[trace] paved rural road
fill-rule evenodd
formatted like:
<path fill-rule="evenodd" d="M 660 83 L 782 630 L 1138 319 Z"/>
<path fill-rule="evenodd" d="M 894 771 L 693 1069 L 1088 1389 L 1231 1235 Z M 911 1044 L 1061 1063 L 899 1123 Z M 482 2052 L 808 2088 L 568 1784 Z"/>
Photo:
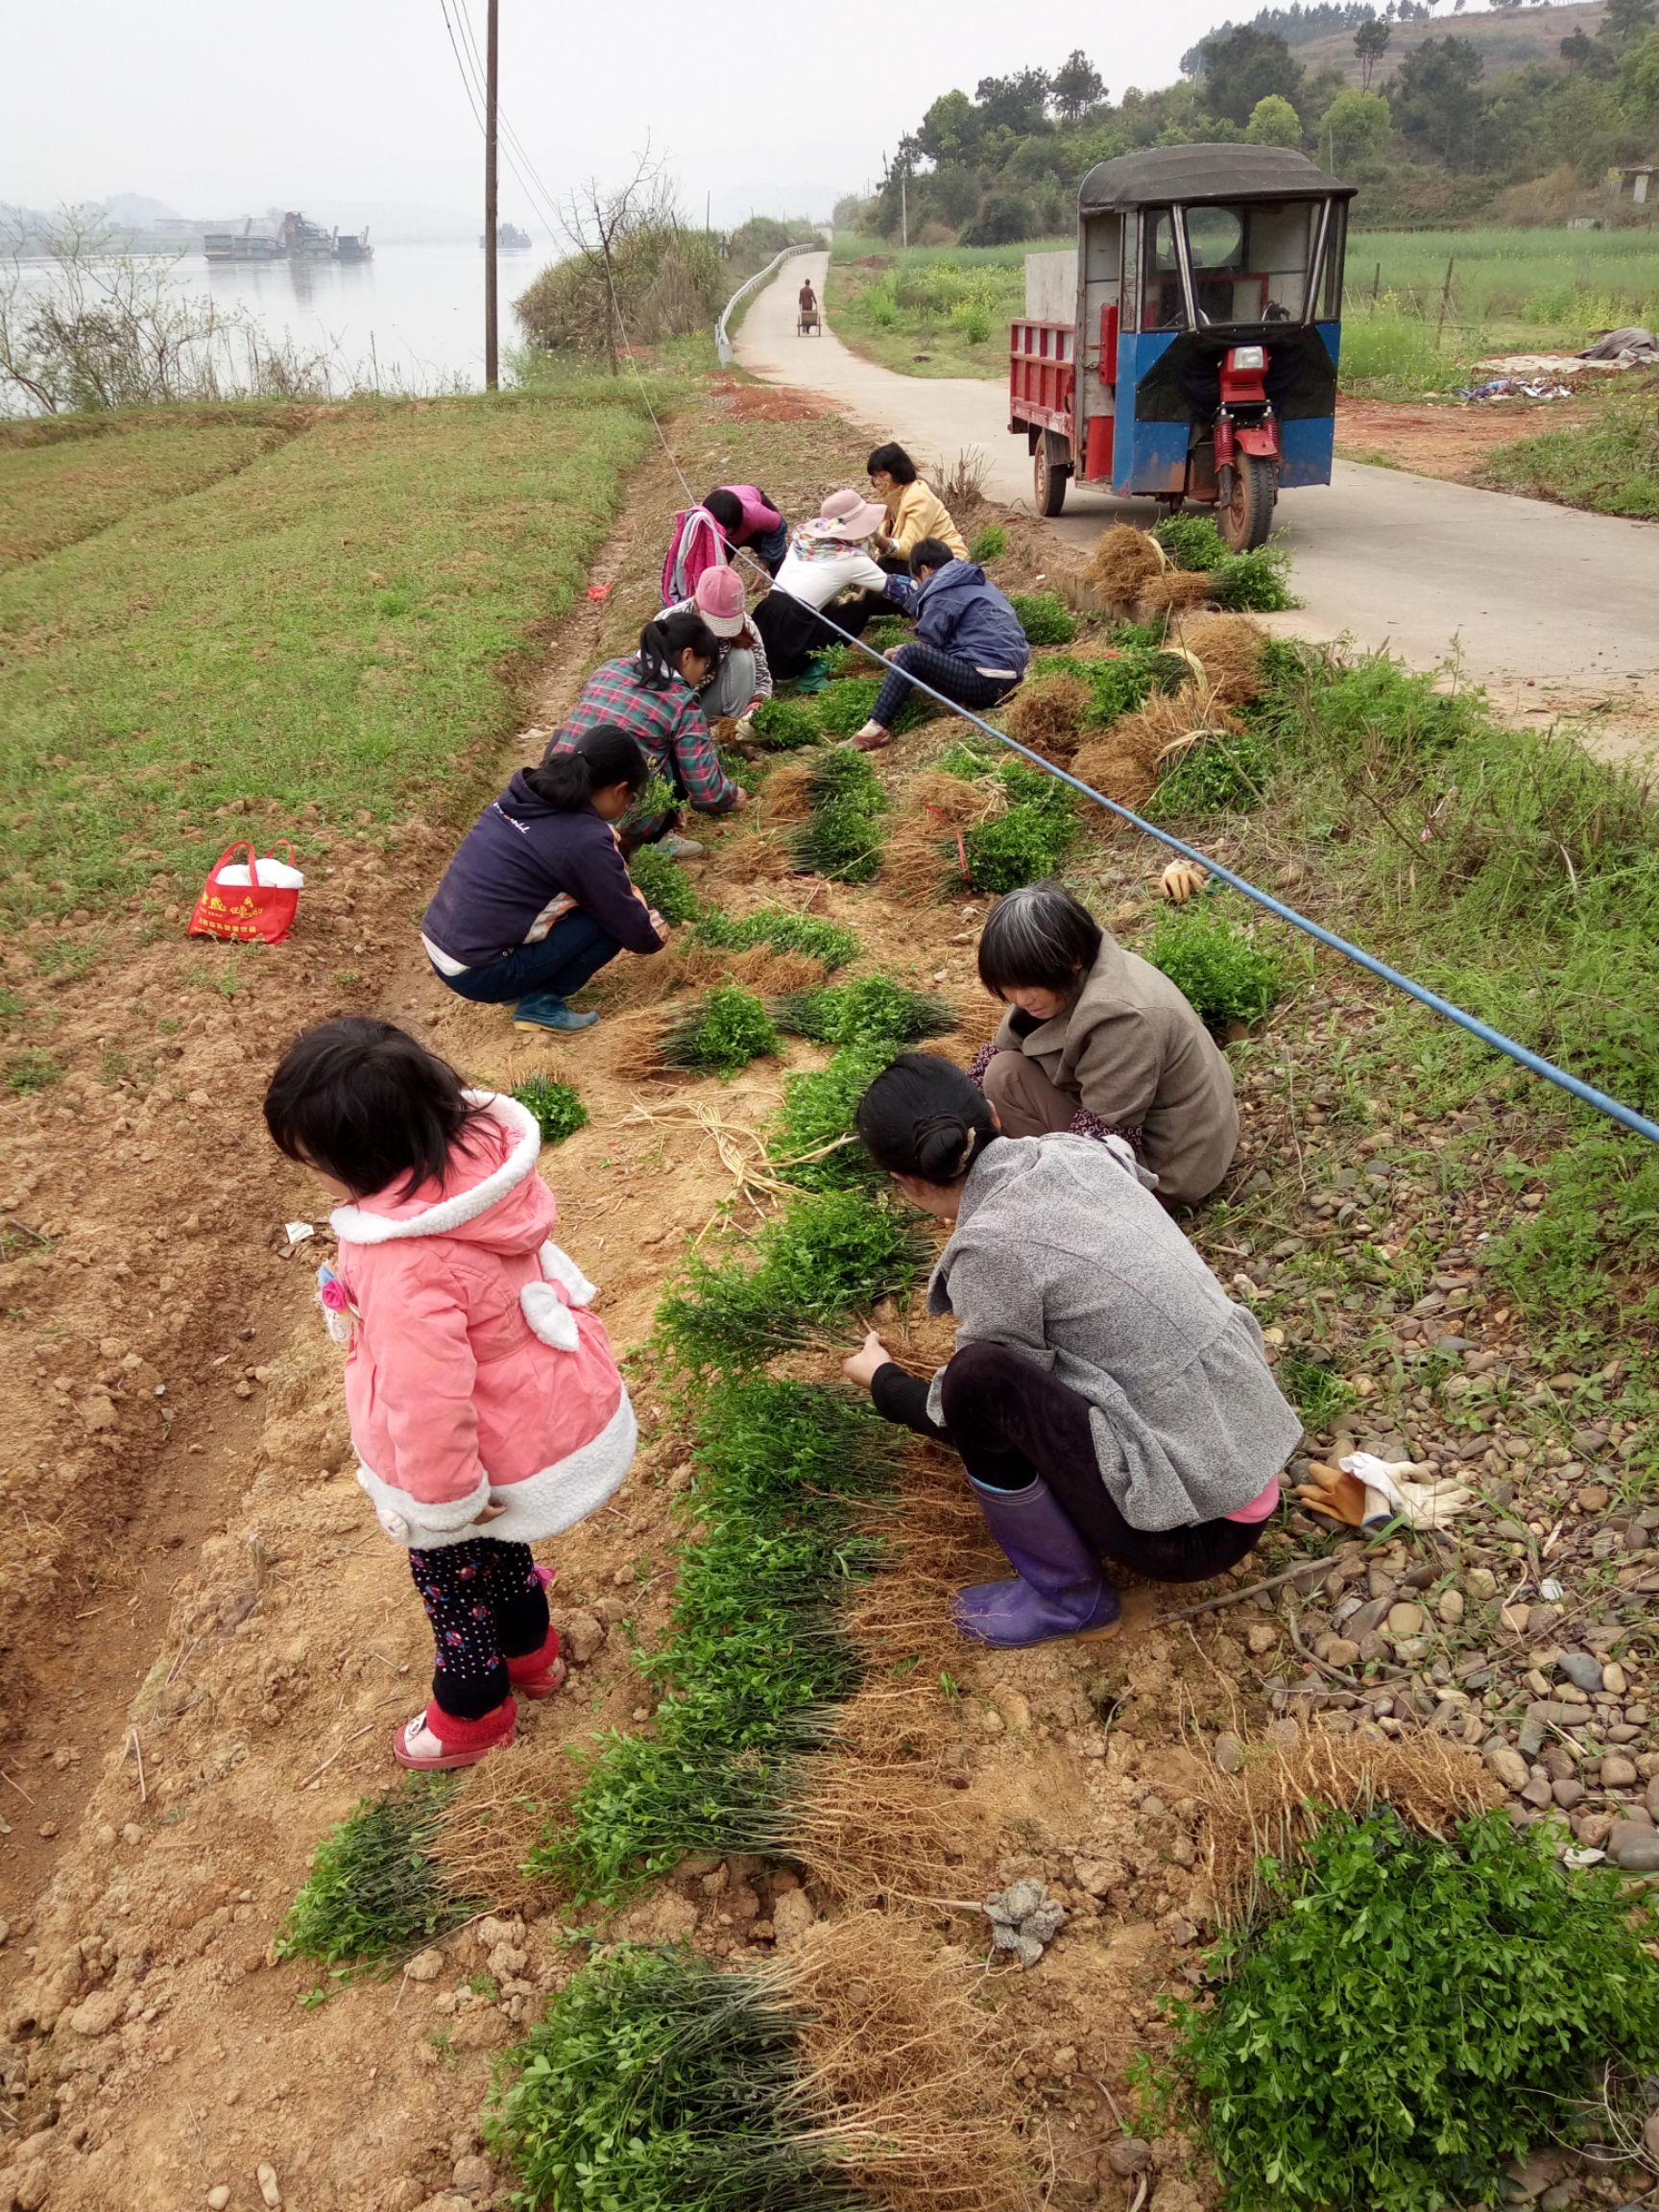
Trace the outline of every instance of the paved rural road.
<path fill-rule="evenodd" d="M 1331 638 L 1347 633 L 1364 648 L 1386 646 L 1415 666 L 1431 667 L 1459 648 L 1464 666 L 1509 714 L 1541 716 L 1595 706 L 1613 751 L 1654 738 L 1659 716 L 1659 525 L 1617 520 L 1391 469 L 1337 461 L 1333 486 L 1286 493 L 1280 507 L 1283 534 L 1296 556 L 1292 581 L 1305 605 L 1279 624 L 1304 635 Z M 975 445 L 988 457 L 990 494 L 1029 509 L 1032 484 L 1023 440 L 1008 435 L 1003 386 L 991 380 L 907 378 L 854 356 L 828 329 L 821 339 L 796 337 L 795 295 L 805 273 L 824 298 L 827 254 L 792 258 L 750 307 L 733 342 L 740 363 L 755 375 L 820 393 L 845 413 L 932 461 Z M 1151 520 L 1149 502 L 1117 503 L 1070 487 L 1065 514 L 1052 527 L 1070 543 L 1087 546 L 1114 519 Z"/>

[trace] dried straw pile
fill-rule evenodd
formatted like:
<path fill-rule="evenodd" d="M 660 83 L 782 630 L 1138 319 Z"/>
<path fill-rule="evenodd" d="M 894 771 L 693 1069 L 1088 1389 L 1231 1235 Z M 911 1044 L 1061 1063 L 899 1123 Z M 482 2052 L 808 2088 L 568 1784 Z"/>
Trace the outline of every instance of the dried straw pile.
<path fill-rule="evenodd" d="M 955 831 L 1002 810 L 1007 802 L 999 786 L 978 784 L 939 771 L 926 771 L 912 778 L 905 787 L 906 810 L 890 833 L 884 852 L 882 882 L 900 899 L 936 900 L 962 879 L 961 864 L 955 849 Z"/>
<path fill-rule="evenodd" d="M 1077 749 L 1092 702 L 1089 686 L 1078 677 L 1060 674 L 1040 677 L 1023 686 L 1008 709 L 1006 719 L 1008 730 L 1020 742 L 1046 756 L 1070 757 Z"/>
<path fill-rule="evenodd" d="M 568 1824 L 570 1806 L 582 1773 L 565 1746 L 532 1735 L 468 1770 L 438 1826 L 433 1846 L 445 1886 L 454 1896 L 510 1910 L 547 1888 L 544 1882 L 531 1882 L 522 1871 L 532 1852 L 550 1829 Z"/>
<path fill-rule="evenodd" d="M 1175 613 L 1202 605 L 1211 595 L 1211 579 L 1207 573 L 1169 568 L 1150 578 L 1142 589 L 1138 603 L 1138 610 L 1142 618 L 1155 613 Z"/>
<path fill-rule="evenodd" d="M 762 817 L 768 825 L 804 821 L 811 810 L 811 801 L 807 788 L 810 770 L 806 761 L 796 759 L 780 764 L 767 778 L 759 793 Z"/>
<path fill-rule="evenodd" d="M 804 2015 L 805 2097 L 822 2133 L 846 2160 L 856 2184 L 888 2212 L 1037 2212 L 1045 2198 L 1017 2130 L 1020 2114 L 1005 2060 L 993 2048 L 993 2022 L 910 1923 L 869 1911 L 816 1928 L 775 1968 L 782 1996 Z"/>

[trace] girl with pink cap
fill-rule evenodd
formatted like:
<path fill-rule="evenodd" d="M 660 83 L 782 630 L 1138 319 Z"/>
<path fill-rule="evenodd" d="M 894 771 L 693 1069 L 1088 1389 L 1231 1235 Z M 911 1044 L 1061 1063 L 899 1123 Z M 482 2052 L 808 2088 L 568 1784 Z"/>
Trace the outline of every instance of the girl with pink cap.
<path fill-rule="evenodd" d="M 712 671 L 696 691 L 706 718 L 710 725 L 726 717 L 741 720 L 772 694 L 773 681 L 764 645 L 748 613 L 743 581 L 734 568 L 727 566 L 706 569 L 690 597 L 666 610 L 667 613 L 695 613 L 714 638 L 717 650 Z"/>

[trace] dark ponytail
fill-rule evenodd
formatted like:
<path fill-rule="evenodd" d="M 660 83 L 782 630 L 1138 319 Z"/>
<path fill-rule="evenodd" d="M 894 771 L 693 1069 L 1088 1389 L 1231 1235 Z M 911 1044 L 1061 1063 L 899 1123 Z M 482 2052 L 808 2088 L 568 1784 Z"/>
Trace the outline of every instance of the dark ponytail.
<path fill-rule="evenodd" d="M 887 1172 L 911 1176 L 947 1187 L 959 1181 L 998 1134 L 987 1098 L 962 1069 L 938 1054 L 908 1053 L 898 1059 L 873 1082 L 860 1100 L 855 1118 L 857 1135 L 871 1157 Z"/>
<path fill-rule="evenodd" d="M 526 781 L 536 795 L 557 810 L 572 811 L 588 804 L 595 792 L 622 782 L 634 797 L 643 788 L 649 777 L 649 765 L 636 738 L 618 726 L 601 724 L 583 731 L 572 739 L 557 738 L 550 744 L 539 766 L 526 772 Z"/>
<path fill-rule="evenodd" d="M 688 649 L 700 659 L 712 661 L 718 655 L 717 641 L 701 615 L 690 609 L 665 614 L 646 624 L 641 632 L 636 666 L 638 680 L 644 689 L 662 690 L 680 677 L 679 659 Z"/>

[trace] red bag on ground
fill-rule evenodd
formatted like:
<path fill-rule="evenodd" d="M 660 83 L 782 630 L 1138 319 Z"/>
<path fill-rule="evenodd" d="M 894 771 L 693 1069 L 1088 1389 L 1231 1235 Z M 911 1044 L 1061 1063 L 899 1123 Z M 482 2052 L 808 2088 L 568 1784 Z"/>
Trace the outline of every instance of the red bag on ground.
<path fill-rule="evenodd" d="M 260 880 L 260 859 L 252 844 L 243 841 L 227 848 L 208 874 L 189 922 L 187 934 L 238 942 L 280 943 L 290 932 L 297 915 L 299 885 Z M 226 883 L 221 875 L 241 854 L 245 854 L 248 883 Z M 295 863 L 295 850 L 290 840 L 276 841 L 286 851 L 290 869 Z M 266 863 L 277 860 L 275 850 L 264 856 Z"/>

